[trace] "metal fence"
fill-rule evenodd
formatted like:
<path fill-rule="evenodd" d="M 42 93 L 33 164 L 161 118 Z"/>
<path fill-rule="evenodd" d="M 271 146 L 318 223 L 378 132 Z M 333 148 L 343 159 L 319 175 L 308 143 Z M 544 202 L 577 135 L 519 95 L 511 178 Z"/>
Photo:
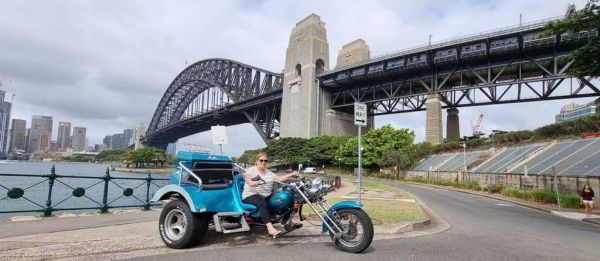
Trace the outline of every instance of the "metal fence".
<path fill-rule="evenodd" d="M 0 173 L 0 176 L 5 184 L 0 183 L 0 191 L 5 190 L 4 198 L 0 193 L 0 214 L 21 213 L 32 213 L 41 212 L 45 218 L 57 211 L 90 210 L 98 210 L 102 213 L 107 213 L 109 209 L 120 208 L 141 208 L 148 211 L 152 206 L 160 206 L 150 202 L 152 189 L 157 189 L 161 187 L 156 181 L 167 181 L 167 178 L 153 178 L 150 173 L 145 177 L 112 177 L 108 168 L 107 168 L 104 176 L 90 176 L 58 175 L 53 165 L 49 173 L 45 175 L 25 174 L 12 174 Z M 87 199 L 87 203 L 92 205 L 63 207 L 65 202 L 71 199 Z M 6 210 L 10 201 L 14 203 L 20 202 L 33 206 L 25 209 Z M 9 185 L 11 179 L 20 179 L 22 187 Z M 120 184 L 116 181 L 127 181 L 136 183 L 131 186 Z M 131 199 L 134 203 L 119 204 L 125 198 Z M 59 184 L 65 187 L 59 194 L 55 187 Z M 87 192 L 94 189 L 101 189 L 96 195 Z M 72 185 L 74 179 L 79 185 Z M 91 184 L 82 184 L 84 180 Z M 102 198 L 93 198 L 100 195 Z"/>

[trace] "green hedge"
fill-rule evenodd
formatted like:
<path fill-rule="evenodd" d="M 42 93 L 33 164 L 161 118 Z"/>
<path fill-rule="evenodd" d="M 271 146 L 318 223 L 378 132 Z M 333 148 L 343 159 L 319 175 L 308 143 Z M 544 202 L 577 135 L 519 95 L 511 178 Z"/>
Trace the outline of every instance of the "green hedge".
<path fill-rule="evenodd" d="M 548 189 L 538 189 L 526 190 L 504 187 L 504 185 L 500 183 L 495 183 L 489 184 L 483 188 L 476 182 L 469 181 L 465 182 L 458 182 L 450 180 L 427 180 L 420 176 L 418 177 L 409 178 L 403 179 L 406 181 L 452 187 L 469 189 L 477 191 L 486 191 L 489 193 L 500 193 L 505 196 L 509 197 L 518 198 L 523 200 L 547 204 L 557 204 L 556 192 Z M 559 194 L 561 207 L 568 208 L 580 208 L 580 198 L 578 194 L 568 191 L 561 191 Z"/>
<path fill-rule="evenodd" d="M 501 192 L 503 196 L 518 198 L 524 200 L 541 203 L 548 204 L 557 204 L 556 192 L 551 190 L 545 189 L 541 189 L 523 190 L 511 188 L 504 188 Z M 580 208 L 580 197 L 575 193 L 566 191 L 559 192 L 561 207 L 570 208 Z"/>

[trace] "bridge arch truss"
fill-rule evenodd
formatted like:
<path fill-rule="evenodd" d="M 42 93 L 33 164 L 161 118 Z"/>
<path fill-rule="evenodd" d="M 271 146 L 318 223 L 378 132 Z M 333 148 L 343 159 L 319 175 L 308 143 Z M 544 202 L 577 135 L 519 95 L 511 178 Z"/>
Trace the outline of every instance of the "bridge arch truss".
<path fill-rule="evenodd" d="M 144 138 L 146 144 L 163 147 L 167 144 L 180 138 L 204 131 L 209 130 L 212 125 L 223 125 L 227 126 L 245 123 L 250 123 L 254 126 L 265 141 L 277 137 L 279 133 L 279 127 L 281 94 L 283 75 L 272 72 L 227 59 L 208 59 L 194 63 L 181 72 L 172 82 L 163 95 L 155 111 Z"/>

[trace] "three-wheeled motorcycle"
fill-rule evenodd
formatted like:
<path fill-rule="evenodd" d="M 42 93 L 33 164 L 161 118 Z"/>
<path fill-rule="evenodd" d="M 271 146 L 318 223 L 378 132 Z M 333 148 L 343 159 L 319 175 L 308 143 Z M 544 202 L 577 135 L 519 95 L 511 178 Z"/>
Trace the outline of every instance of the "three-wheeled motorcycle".
<path fill-rule="evenodd" d="M 171 175 L 169 184 L 161 188 L 153 195 L 152 202 L 163 201 L 167 202 L 162 211 L 159 220 L 159 233 L 165 244 L 171 248 L 185 248 L 199 243 L 212 223 L 216 232 L 229 233 L 249 231 L 252 226 L 263 225 L 257 208 L 253 205 L 242 203 L 241 193 L 245 182 L 243 176 L 244 169 L 233 163 L 229 157 L 200 150 L 194 151 L 178 151 L 177 158 L 177 168 Z M 363 204 L 353 201 L 342 201 L 330 206 L 324 197 L 330 187 L 318 178 L 310 180 L 303 178 L 286 183 L 279 183 L 267 203 L 273 224 L 283 224 L 284 233 L 290 232 L 298 227 L 290 225 L 294 216 L 299 215 L 300 220 L 305 220 L 302 210 L 305 205 L 309 206 L 322 222 L 322 232 L 329 235 L 337 248 L 343 251 L 356 253 L 361 252 L 370 246 L 374 233 L 371 219 L 362 208 Z"/>

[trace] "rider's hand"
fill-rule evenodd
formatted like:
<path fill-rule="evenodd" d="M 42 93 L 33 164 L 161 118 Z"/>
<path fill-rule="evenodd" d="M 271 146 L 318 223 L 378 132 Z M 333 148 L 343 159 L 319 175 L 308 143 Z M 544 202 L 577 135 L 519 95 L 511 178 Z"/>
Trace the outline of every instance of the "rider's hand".
<path fill-rule="evenodd" d="M 260 185 L 260 182 L 258 181 L 250 181 L 252 182 L 248 184 L 252 187 L 256 187 Z"/>
<path fill-rule="evenodd" d="M 294 178 L 298 179 L 296 178 L 300 178 L 300 176 L 298 172 L 295 171 L 291 173 L 290 176 L 290 177 Z"/>

